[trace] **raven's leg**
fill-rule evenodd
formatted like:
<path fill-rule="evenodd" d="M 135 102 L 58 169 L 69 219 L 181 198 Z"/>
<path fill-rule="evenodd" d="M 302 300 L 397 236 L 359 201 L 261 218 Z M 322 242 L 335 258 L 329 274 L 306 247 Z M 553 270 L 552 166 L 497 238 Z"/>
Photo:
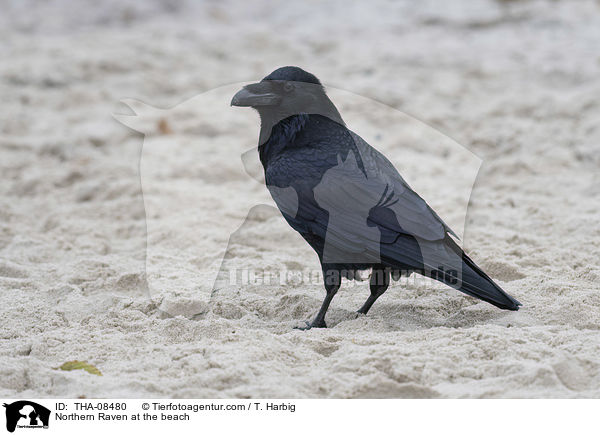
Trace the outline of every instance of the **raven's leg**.
<path fill-rule="evenodd" d="M 390 271 L 385 269 L 383 266 L 380 265 L 373 268 L 370 281 L 370 288 L 371 294 L 363 305 L 358 311 L 358 313 L 366 314 L 374 303 L 387 289 L 389 285 L 390 281 Z"/>
<path fill-rule="evenodd" d="M 331 269 L 327 270 L 323 270 L 325 288 L 327 293 L 319 311 L 312 323 L 307 323 L 306 327 L 295 328 L 298 329 L 307 330 L 313 328 L 326 328 L 325 316 L 329 306 L 333 298 L 339 289 L 341 284 L 341 276 L 339 271 Z"/>

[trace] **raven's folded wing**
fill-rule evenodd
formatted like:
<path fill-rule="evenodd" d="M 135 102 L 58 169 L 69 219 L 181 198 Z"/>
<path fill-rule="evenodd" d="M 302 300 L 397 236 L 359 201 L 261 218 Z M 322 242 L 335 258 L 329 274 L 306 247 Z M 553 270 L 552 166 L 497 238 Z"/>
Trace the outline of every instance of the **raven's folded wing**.
<path fill-rule="evenodd" d="M 387 159 L 358 136 L 342 125 L 329 126 L 330 137 L 319 137 L 320 144 L 308 148 L 289 150 L 286 158 L 278 159 L 269 165 L 266 171 L 266 179 L 269 186 L 278 184 L 292 186 L 296 193 L 289 201 L 279 195 L 272 195 L 280 209 L 292 227 L 304 235 L 308 233 L 323 240 L 325 248 L 332 247 L 339 253 L 361 254 L 370 257 L 379 255 L 380 243 L 393 244 L 402 236 L 414 237 L 424 242 L 435 242 L 445 240 L 447 233 L 454 234 L 418 194 L 413 191 Z M 288 202 L 297 204 L 298 210 L 295 216 L 286 211 Z M 318 152 L 333 148 L 340 151 L 336 154 Z"/>
<path fill-rule="evenodd" d="M 437 214 L 408 184 L 402 177 L 390 161 L 382 154 L 371 146 L 354 132 L 350 131 L 363 163 L 368 178 L 378 180 L 383 185 L 388 186 L 398 200 L 391 207 L 395 214 L 401 227 L 405 233 L 430 241 L 445 239 L 447 233 L 459 238 L 454 232 Z M 378 219 L 376 223 L 391 230 L 397 230 L 391 222 Z"/>

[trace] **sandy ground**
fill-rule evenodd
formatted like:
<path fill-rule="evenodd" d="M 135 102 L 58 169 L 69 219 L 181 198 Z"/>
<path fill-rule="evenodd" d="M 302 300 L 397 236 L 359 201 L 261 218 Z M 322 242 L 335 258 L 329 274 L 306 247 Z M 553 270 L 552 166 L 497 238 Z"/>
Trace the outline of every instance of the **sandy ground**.
<path fill-rule="evenodd" d="M 599 2 L 464 2 L 372 2 L 357 7 L 343 3 L 207 2 L 195 5 L 171 2 L 77 2 L 3 2 L 0 20 L 0 92 L 2 96 L 0 134 L 0 397 L 219 397 L 360 398 L 371 397 L 600 397 L 600 126 Z M 238 82 L 259 79 L 278 66 L 299 65 L 322 78 L 350 127 L 393 158 L 407 179 L 453 227 L 458 228 L 472 257 L 524 305 L 519 312 L 505 312 L 439 285 L 394 284 L 365 317 L 354 314 L 368 294 L 367 283 L 346 285 L 333 301 L 326 330 L 299 331 L 291 329 L 316 314 L 324 293 L 320 283 L 234 284 L 215 272 L 242 269 L 309 271 L 318 267 L 316 256 L 273 210 L 251 151 L 258 134 L 258 118 L 252 111 L 227 107 Z M 53 369 L 75 358 L 95 364 L 104 376 Z M 165 111 L 126 100 L 139 116 L 112 116 L 133 113 L 119 101 L 134 98 Z"/>

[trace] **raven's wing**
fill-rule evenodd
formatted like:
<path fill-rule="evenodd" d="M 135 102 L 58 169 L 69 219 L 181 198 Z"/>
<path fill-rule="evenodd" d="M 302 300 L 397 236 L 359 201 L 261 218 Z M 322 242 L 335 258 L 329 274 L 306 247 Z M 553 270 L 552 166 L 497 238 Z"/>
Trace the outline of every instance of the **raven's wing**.
<path fill-rule="evenodd" d="M 265 177 L 271 195 L 285 218 L 292 227 L 306 238 L 322 256 L 326 238 L 329 246 L 334 247 L 342 253 L 370 255 L 368 251 L 378 251 L 380 235 L 378 230 L 367 224 L 369 211 L 376 203 L 384 188 L 378 180 L 367 180 L 363 172 L 357 167 L 355 155 L 346 149 L 346 153 L 324 156 L 316 149 L 303 148 L 287 152 L 285 157 L 278 159 L 267 167 Z M 373 257 L 371 262 L 377 262 L 379 257 Z M 342 161 L 342 154 L 347 159 Z"/>
<path fill-rule="evenodd" d="M 390 207 L 394 212 L 401 229 L 397 228 L 394 222 L 387 221 L 377 216 L 373 216 L 371 220 L 378 225 L 396 231 L 415 236 L 428 241 L 443 240 L 447 233 L 459 238 L 454 232 L 437 214 L 409 185 L 402 177 L 390 161 L 382 154 L 371 146 L 358 135 L 353 132 L 349 131 L 361 157 L 368 178 L 377 180 L 383 185 L 388 187 L 389 193 L 393 193 L 391 201 L 398 200 Z"/>
<path fill-rule="evenodd" d="M 393 243 L 399 234 L 413 236 L 426 241 L 437 241 L 445 239 L 448 234 L 456 235 L 400 175 L 390 161 L 356 134 L 341 125 L 331 122 L 326 136 L 313 139 L 311 146 L 286 151 L 285 157 L 277 159 L 266 168 L 266 180 L 268 186 L 286 187 L 293 186 L 296 195 L 272 196 L 290 224 L 300 233 L 309 232 L 321 235 L 333 228 L 327 228 L 331 213 L 335 211 L 338 229 L 343 229 L 350 251 L 360 250 L 366 227 L 380 227 L 382 243 Z M 285 211 L 291 208 L 286 202 L 297 203 L 298 211 L 295 217 Z"/>

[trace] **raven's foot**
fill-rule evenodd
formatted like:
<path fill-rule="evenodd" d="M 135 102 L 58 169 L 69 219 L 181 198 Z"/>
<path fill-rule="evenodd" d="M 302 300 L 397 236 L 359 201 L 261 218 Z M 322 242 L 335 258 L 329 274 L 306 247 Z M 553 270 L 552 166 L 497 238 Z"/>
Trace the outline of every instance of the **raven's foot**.
<path fill-rule="evenodd" d="M 311 325 L 308 321 L 305 321 L 306 326 L 296 326 L 292 329 L 301 330 L 307 330 L 311 329 L 312 326 Z"/>
<path fill-rule="evenodd" d="M 294 329 L 301 330 L 309 330 L 313 328 L 327 328 L 327 327 L 324 321 L 320 322 L 312 321 L 314 322 L 310 323 L 307 321 L 305 321 L 305 326 L 299 327 L 301 326 L 294 327 Z"/>

